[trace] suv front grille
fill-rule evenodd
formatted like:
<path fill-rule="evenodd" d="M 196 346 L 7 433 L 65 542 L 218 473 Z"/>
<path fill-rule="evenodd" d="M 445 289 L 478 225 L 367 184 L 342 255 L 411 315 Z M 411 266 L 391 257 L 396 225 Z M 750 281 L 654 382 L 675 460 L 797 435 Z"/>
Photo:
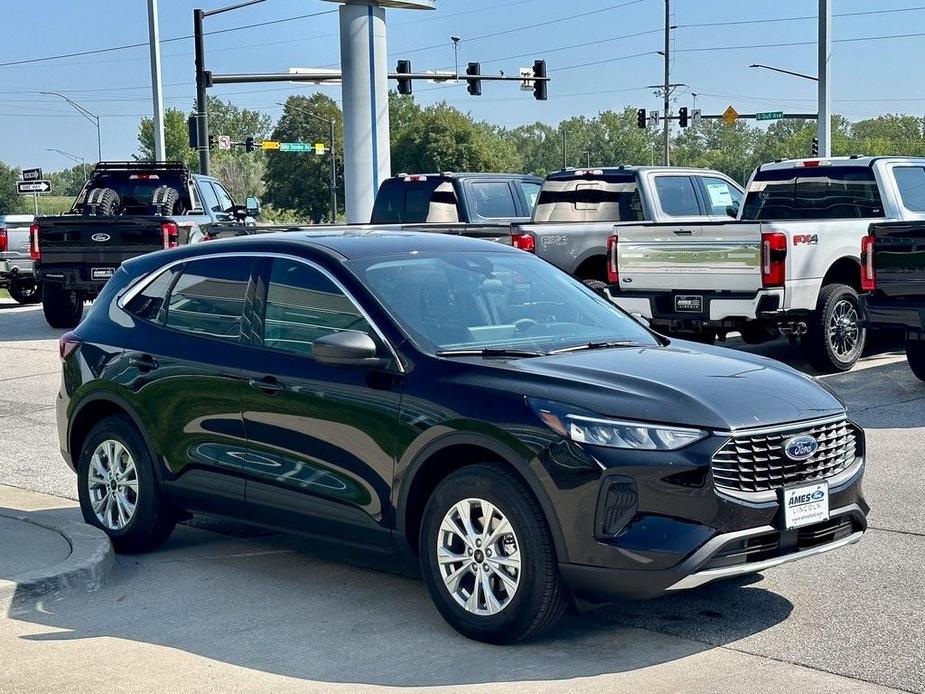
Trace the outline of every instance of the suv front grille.
<path fill-rule="evenodd" d="M 850 468 L 858 457 L 856 428 L 844 418 L 815 426 L 799 425 L 768 432 L 734 435 L 712 458 L 712 470 L 716 487 L 740 493 L 756 493 L 767 492 L 795 484 L 830 478 Z M 800 461 L 790 459 L 784 452 L 784 443 L 791 438 L 808 433 L 818 441 L 818 449 L 810 458 Z"/>

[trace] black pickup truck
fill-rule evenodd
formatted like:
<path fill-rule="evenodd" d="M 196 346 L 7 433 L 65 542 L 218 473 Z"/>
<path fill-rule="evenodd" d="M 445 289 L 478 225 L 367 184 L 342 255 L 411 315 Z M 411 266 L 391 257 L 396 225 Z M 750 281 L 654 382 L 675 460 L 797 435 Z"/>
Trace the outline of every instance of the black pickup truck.
<path fill-rule="evenodd" d="M 867 236 L 862 239 L 861 258 L 861 286 L 866 293 L 859 297 L 863 321 L 870 327 L 890 327 L 906 329 L 906 352 L 909 366 L 919 379 L 925 381 L 925 221 L 876 223 L 871 225 Z"/>
<path fill-rule="evenodd" d="M 95 297 L 122 262 L 145 253 L 234 234 L 236 229 L 253 221 L 260 213 L 259 200 L 249 197 L 245 206 L 237 206 L 218 180 L 193 173 L 181 162 L 137 162 L 100 162 L 77 197 L 71 211 L 63 216 L 37 217 L 30 233 L 30 250 L 37 277 L 43 286 L 43 311 L 48 324 L 56 328 L 73 328 L 80 322 L 84 302 Z"/>

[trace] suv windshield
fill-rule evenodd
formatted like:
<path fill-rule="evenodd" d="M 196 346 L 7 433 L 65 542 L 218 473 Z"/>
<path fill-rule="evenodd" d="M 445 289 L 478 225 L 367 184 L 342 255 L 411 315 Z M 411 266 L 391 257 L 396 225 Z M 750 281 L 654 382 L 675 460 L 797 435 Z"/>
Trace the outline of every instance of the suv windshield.
<path fill-rule="evenodd" d="M 759 171 L 750 184 L 741 218 L 745 220 L 851 219 L 884 217 L 884 212 L 877 184 L 871 168 L 858 166 L 831 166 L 800 167 Z"/>
<path fill-rule="evenodd" d="M 550 178 L 545 181 L 535 208 L 533 222 L 598 222 L 643 221 L 644 215 L 635 175 L 631 173 L 598 173 Z"/>
<path fill-rule="evenodd" d="M 657 340 L 634 320 L 574 279 L 545 262 L 527 253 L 477 251 L 433 254 L 418 253 L 404 257 L 370 258 L 349 261 L 347 265 L 383 305 L 420 349 L 431 353 L 458 350 L 511 350 L 546 353 L 553 350 L 592 343 L 612 342 L 657 345 Z"/>

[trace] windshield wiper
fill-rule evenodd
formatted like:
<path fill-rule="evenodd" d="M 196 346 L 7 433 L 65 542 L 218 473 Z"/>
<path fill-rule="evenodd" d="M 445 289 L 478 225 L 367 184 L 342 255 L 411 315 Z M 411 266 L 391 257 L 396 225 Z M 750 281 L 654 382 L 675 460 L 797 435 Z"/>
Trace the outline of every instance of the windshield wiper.
<path fill-rule="evenodd" d="M 547 352 L 547 355 L 553 355 L 571 352 L 587 350 L 602 349 L 624 347 L 644 347 L 649 345 L 633 341 L 600 341 L 598 342 L 590 342 L 557 349 Z"/>
<path fill-rule="evenodd" d="M 436 356 L 441 357 L 460 357 L 464 356 L 495 357 L 519 357 L 523 358 L 544 356 L 544 353 L 537 351 L 512 349 L 494 348 L 485 348 L 481 349 L 467 349 L 445 350 L 436 352 Z"/>

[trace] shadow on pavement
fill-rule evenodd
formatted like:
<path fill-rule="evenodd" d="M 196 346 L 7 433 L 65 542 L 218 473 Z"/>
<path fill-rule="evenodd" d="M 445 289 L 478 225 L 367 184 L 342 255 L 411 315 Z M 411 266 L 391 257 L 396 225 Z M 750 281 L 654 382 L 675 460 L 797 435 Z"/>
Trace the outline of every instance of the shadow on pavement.
<path fill-rule="evenodd" d="M 448 686 L 498 682 L 560 680 L 631 671 L 683 658 L 767 629 L 787 619 L 793 607 L 789 601 L 770 591 L 736 582 L 712 587 L 681 597 L 641 603 L 622 603 L 588 615 L 569 614 L 552 633 L 535 642 L 502 648 L 472 642 L 456 634 L 436 613 L 421 582 L 392 570 L 392 561 L 291 536 L 273 536 L 258 544 L 183 526 L 159 552 L 139 557 L 121 557 L 118 581 L 97 592 L 36 604 L 20 604 L 9 614 L 13 619 L 65 630 L 21 637 L 36 642 L 112 637 L 178 649 L 229 664 L 310 681 L 391 686 Z M 696 641 L 665 635 L 675 622 L 696 628 Z M 711 609 L 684 609 L 688 599 L 723 606 Z"/>
<path fill-rule="evenodd" d="M 24 306 L 14 303 L 0 302 L 0 343 L 56 339 L 66 331 L 51 328 L 45 321 L 41 305 L 32 305 Z"/>

